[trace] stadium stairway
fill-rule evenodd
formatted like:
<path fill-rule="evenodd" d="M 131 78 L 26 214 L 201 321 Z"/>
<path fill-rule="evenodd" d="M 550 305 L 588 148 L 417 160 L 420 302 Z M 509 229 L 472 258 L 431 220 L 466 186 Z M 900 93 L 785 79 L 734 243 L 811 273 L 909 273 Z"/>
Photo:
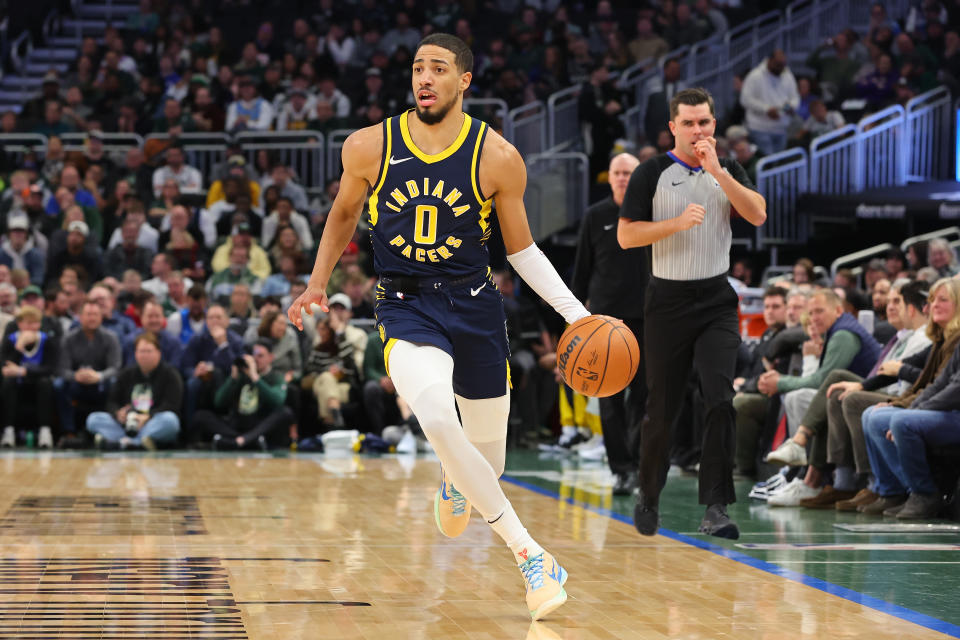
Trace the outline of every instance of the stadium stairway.
<path fill-rule="evenodd" d="M 74 4 L 76 16 L 70 17 L 60 16 L 55 10 L 44 19 L 41 46 L 34 46 L 33 39 L 29 33 L 20 34 L 12 43 L 10 57 L 12 72 L 0 78 L 0 113 L 10 110 L 19 113 L 24 103 L 40 94 L 44 76 L 53 69 L 61 78 L 68 72 L 70 65 L 77 57 L 83 38 L 91 36 L 101 41 L 107 27 L 113 24 L 121 27 L 126 21 L 128 16 L 138 11 L 137 0 L 80 0 Z"/>

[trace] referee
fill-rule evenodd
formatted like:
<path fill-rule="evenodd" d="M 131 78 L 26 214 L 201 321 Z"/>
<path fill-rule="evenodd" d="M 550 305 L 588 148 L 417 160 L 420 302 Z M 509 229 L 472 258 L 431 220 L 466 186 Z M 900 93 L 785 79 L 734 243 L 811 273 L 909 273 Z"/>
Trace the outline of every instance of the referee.
<path fill-rule="evenodd" d="M 585 301 L 589 312 L 620 318 L 640 340 L 643 335 L 643 300 L 648 273 L 646 249 L 622 249 L 617 240 L 617 227 L 620 210 L 630 178 L 639 161 L 635 156 L 623 153 L 611 158 L 608 171 L 611 195 L 587 209 L 581 226 L 575 261 L 572 291 L 577 298 Z M 616 479 L 613 489 L 613 495 L 631 495 L 637 486 L 639 436 L 641 422 L 645 413 L 647 391 L 642 362 L 629 386 L 629 394 L 625 390 L 606 398 L 599 398 L 600 414 L 604 443 L 610 468 Z"/>
<path fill-rule="evenodd" d="M 642 425 L 639 476 L 640 491 L 634 513 L 635 526 L 642 535 L 655 535 L 659 525 L 659 497 L 668 472 L 671 429 L 680 409 L 691 367 L 697 372 L 705 405 L 705 419 L 699 477 L 699 502 L 707 507 L 699 532 L 731 539 L 739 538 L 739 529 L 726 513 L 726 506 L 736 501 L 732 477 L 735 440 L 735 414 L 732 403 L 735 365 L 739 342 L 738 297 L 727 280 L 732 232 L 730 222 L 732 210 L 757 227 L 766 220 L 765 199 L 756 192 L 743 167 L 731 159 L 718 159 L 713 136 L 716 125 L 713 97 L 702 88 L 680 90 L 671 100 L 669 128 L 675 139 L 674 149 L 640 164 L 631 176 L 620 212 L 617 241 L 625 248 L 652 245 L 652 274 L 646 290 L 644 347 L 648 389 L 647 416 Z"/>

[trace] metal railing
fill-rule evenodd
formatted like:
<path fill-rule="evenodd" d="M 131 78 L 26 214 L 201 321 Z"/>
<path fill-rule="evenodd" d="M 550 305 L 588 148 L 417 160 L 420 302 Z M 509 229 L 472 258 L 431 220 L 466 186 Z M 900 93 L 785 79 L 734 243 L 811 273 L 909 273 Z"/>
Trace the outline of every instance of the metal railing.
<path fill-rule="evenodd" d="M 341 155 L 343 144 L 347 137 L 355 131 L 354 129 L 340 129 L 329 132 L 327 137 L 326 176 L 327 181 L 339 177 L 342 172 L 342 166 Z"/>
<path fill-rule="evenodd" d="M 951 106 L 949 90 L 945 87 L 938 88 L 911 99 L 906 106 L 905 141 L 909 146 L 909 151 L 906 155 L 905 179 L 909 181 L 914 180 L 950 179 L 949 151 L 953 140 L 943 133 L 950 131 L 951 121 Z"/>
<path fill-rule="evenodd" d="M 796 202 L 799 194 L 807 191 L 808 154 L 803 148 L 792 148 L 761 159 L 757 165 L 757 188 L 767 201 L 767 221 L 757 229 L 757 249 L 780 244 L 799 244 L 808 242 L 809 228 L 806 216 L 799 216 L 796 207 Z"/>
<path fill-rule="evenodd" d="M 21 165 L 26 154 L 33 152 L 38 154 L 42 160 L 49 139 L 44 135 L 32 133 L 14 133 L 12 134 L 0 134 L 0 146 L 6 154 L 12 157 L 13 164 L 17 166 Z"/>
<path fill-rule="evenodd" d="M 24 76 L 24 67 L 26 62 L 33 50 L 33 40 L 29 31 L 24 31 L 11 43 L 10 48 L 9 55 L 11 66 L 21 77 Z"/>
<path fill-rule="evenodd" d="M 524 158 L 544 152 L 547 147 L 547 111 L 543 102 L 538 100 L 509 111 L 508 116 L 504 129 L 504 136 L 511 141 Z"/>
<path fill-rule="evenodd" d="M 810 191 L 818 193 L 847 193 L 855 190 L 857 182 L 857 129 L 855 125 L 847 125 L 837 130 L 817 137 L 811 142 L 809 156 L 810 164 L 809 183 Z"/>
<path fill-rule="evenodd" d="M 589 159 L 585 154 L 576 152 L 560 152 L 533 155 L 526 159 L 528 177 L 524 200 L 532 234 L 537 241 L 576 223 L 583 215 L 589 203 Z"/>
<path fill-rule="evenodd" d="M 547 100 L 548 136 L 548 149 L 559 151 L 577 147 L 581 139 L 581 133 L 579 117 L 579 98 L 581 87 L 576 85 L 551 94 Z"/>
<path fill-rule="evenodd" d="M 909 145 L 904 139 L 905 119 L 903 106 L 895 105 L 862 118 L 857 126 L 857 173 L 854 191 L 860 191 L 864 189 L 906 184 L 906 163 L 909 152 Z"/>
<path fill-rule="evenodd" d="M 849 265 L 858 265 L 872 258 L 882 256 L 891 249 L 896 248 L 891 243 L 884 243 L 849 254 L 839 257 L 831 263 L 830 270 L 831 281 L 836 275 L 838 270 Z"/>
<path fill-rule="evenodd" d="M 185 153 L 187 164 L 198 169 L 206 180 L 210 180 L 213 167 L 224 160 L 226 150 L 231 138 L 225 133 L 184 133 L 176 137 Z M 170 140 L 169 134 L 163 133 L 152 133 L 147 136 L 146 140 L 156 139 L 163 140 Z"/>
<path fill-rule="evenodd" d="M 467 98 L 463 100 L 463 110 L 472 116 L 484 121 L 494 128 L 502 132 L 509 112 L 509 108 L 505 100 L 498 98 Z"/>
<path fill-rule="evenodd" d="M 292 168 L 296 175 L 299 183 L 306 188 L 323 187 L 326 181 L 325 166 L 325 147 L 323 134 L 318 131 L 304 130 L 302 131 L 285 131 L 263 132 L 246 131 L 236 134 L 236 140 L 242 147 L 248 162 L 254 165 L 258 152 L 265 151 L 273 157 L 275 161 Z"/>
<path fill-rule="evenodd" d="M 960 240 L 960 227 L 952 226 L 943 229 L 910 237 L 903 241 L 900 246 L 900 249 L 905 252 L 914 244 L 918 242 L 931 240 L 937 238 L 950 238 L 954 236 L 955 240 Z"/>
<path fill-rule="evenodd" d="M 144 140 L 141 136 L 135 133 L 103 133 L 102 135 L 104 150 L 109 153 L 124 152 L 129 149 L 134 148 L 143 148 Z M 76 151 L 83 150 L 88 137 L 87 133 L 64 133 L 60 137 L 64 145 L 65 151 Z"/>

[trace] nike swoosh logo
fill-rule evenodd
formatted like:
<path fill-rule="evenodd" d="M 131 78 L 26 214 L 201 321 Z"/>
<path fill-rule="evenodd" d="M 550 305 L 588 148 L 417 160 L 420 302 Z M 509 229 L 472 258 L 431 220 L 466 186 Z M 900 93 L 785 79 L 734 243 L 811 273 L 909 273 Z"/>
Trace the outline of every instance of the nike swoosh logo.
<path fill-rule="evenodd" d="M 681 184 L 683 184 L 684 181 L 677 182 L 673 182 L 671 181 L 672 186 L 677 186 Z M 392 165 L 392 160 L 391 163 Z"/>
<path fill-rule="evenodd" d="M 390 165 L 394 165 L 402 163 L 413 159 L 413 156 L 400 159 L 396 159 L 391 155 L 389 162 Z"/>
<path fill-rule="evenodd" d="M 446 485 L 445 481 L 441 483 L 441 496 L 444 501 L 448 501 L 451 499 L 450 498 L 447 494 L 446 489 Z"/>
<path fill-rule="evenodd" d="M 478 295 L 481 290 L 485 287 L 487 283 L 486 282 L 480 287 L 476 289 L 471 288 L 470 292 L 472 297 Z"/>
<path fill-rule="evenodd" d="M 609 231 L 611 229 L 615 226 L 614 224 L 610 224 L 608 225 L 604 225 L 604 227 L 603 227 L 605 231 Z"/>

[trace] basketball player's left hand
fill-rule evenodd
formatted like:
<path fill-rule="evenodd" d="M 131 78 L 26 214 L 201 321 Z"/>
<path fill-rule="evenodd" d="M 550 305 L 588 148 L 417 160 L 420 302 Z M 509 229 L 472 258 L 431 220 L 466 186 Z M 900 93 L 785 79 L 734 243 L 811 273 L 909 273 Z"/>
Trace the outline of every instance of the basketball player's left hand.
<path fill-rule="evenodd" d="M 698 141 L 694 145 L 694 149 L 699 159 L 704 170 L 713 175 L 723 170 L 721 169 L 716 151 L 716 138 L 709 137 Z"/>
<path fill-rule="evenodd" d="M 302 310 L 312 316 L 311 304 L 318 304 L 324 313 L 329 313 L 328 301 L 325 288 L 316 287 L 308 285 L 307 289 L 295 300 L 291 304 L 288 310 L 288 318 L 292 324 L 302 331 L 303 325 Z"/>

